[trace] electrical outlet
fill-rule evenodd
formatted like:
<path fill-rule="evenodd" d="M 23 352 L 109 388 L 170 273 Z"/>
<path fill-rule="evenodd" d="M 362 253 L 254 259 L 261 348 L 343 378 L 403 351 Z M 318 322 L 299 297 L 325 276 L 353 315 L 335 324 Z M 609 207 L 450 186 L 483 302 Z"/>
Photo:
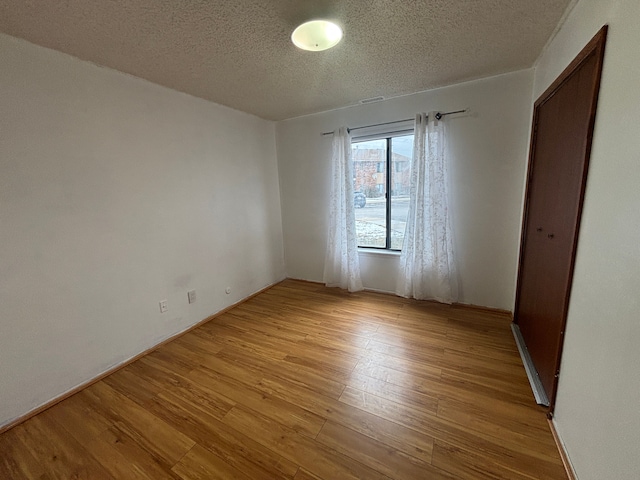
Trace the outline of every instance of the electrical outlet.
<path fill-rule="evenodd" d="M 195 303 L 196 299 L 196 290 L 192 290 L 187 292 L 188 298 L 188 303 L 190 304 Z"/>
<path fill-rule="evenodd" d="M 159 302 L 160 312 L 163 313 L 167 312 L 168 308 L 168 304 L 166 299 Z"/>

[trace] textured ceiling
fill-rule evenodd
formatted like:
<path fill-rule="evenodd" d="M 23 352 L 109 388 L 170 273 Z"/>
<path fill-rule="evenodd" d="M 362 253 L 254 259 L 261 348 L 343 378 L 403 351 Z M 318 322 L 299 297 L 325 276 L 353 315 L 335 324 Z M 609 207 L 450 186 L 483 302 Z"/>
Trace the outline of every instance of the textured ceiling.
<path fill-rule="evenodd" d="M 530 67 L 554 30 L 570 0 L 217 0 L 0 0 L 0 31 L 105 66 L 181 91 L 268 119 L 278 120 L 354 104 L 371 97 L 400 95 L 463 81 Z M 314 18 L 334 19 L 344 30 L 344 39 L 336 48 L 323 52 L 299 51 L 290 41 L 290 34 L 299 23 Z"/>

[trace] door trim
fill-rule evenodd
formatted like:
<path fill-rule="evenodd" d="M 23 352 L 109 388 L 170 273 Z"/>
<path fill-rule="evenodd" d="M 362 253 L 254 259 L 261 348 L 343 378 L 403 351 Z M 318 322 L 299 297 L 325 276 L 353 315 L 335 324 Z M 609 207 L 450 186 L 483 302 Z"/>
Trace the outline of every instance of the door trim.
<path fill-rule="evenodd" d="M 580 195 L 570 262 L 568 289 L 565 294 L 561 324 L 561 332 L 556 350 L 558 354 L 555 369 L 556 374 L 553 383 L 553 390 L 547 393 L 550 402 L 548 412 L 551 417 L 554 410 L 566 323 L 573 277 L 578 239 L 591 149 L 601 77 L 608 26 L 604 25 L 559 76 L 534 103 L 534 108 L 531 133 L 523 216 L 521 231 L 515 304 L 514 309 L 514 323 L 518 324 L 517 315 L 520 297 L 523 258 L 528 216 L 530 187 L 537 134 L 540 107 L 545 104 L 592 55 L 596 55 L 596 81 L 589 118 L 588 133 L 587 133 L 583 175 L 581 182 Z"/>

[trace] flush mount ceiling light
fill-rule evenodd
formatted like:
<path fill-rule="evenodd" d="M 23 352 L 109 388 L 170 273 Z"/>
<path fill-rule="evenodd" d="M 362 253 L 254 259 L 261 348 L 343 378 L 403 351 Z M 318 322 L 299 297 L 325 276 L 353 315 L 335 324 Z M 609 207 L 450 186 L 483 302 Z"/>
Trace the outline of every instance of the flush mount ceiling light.
<path fill-rule="evenodd" d="M 292 42 L 300 49 L 311 51 L 320 51 L 328 49 L 336 45 L 342 39 L 342 29 L 334 23 L 324 20 L 313 20 L 302 24 L 295 29 L 291 36 Z"/>

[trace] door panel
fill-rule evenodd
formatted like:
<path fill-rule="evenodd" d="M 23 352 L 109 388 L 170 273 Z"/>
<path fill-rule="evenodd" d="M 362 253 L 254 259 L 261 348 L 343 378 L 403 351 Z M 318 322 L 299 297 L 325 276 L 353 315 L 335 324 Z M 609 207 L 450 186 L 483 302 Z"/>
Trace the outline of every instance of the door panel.
<path fill-rule="evenodd" d="M 516 305 L 514 319 L 519 327 L 537 372 L 549 398 L 554 399 L 571 283 L 594 122 L 606 29 L 605 27 L 543 96 L 536 102 L 535 109 L 520 260 Z"/>

